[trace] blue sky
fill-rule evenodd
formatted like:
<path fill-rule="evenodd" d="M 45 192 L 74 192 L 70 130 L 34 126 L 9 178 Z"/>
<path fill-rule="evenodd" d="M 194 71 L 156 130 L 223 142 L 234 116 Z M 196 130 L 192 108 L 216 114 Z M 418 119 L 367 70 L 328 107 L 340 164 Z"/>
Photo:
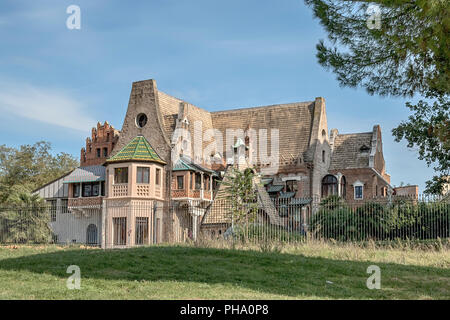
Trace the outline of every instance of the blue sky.
<path fill-rule="evenodd" d="M 319 40 L 326 38 L 324 31 L 302 0 L 230 0 L 226 1 L 206 0 L 136 0 L 127 2 L 116 0 L 59 0 L 47 1 L 1 0 L 0 6 L 0 144 L 14 146 L 33 143 L 40 140 L 50 141 L 55 152 L 67 152 L 79 157 L 79 151 L 93 126 L 99 121 L 107 120 L 120 130 L 127 107 L 132 81 L 155 78 L 159 89 L 210 111 L 300 101 L 311 101 L 320 95 L 326 99 L 329 129 L 336 128 L 342 133 L 371 131 L 374 124 L 381 124 L 386 164 L 394 185 L 405 183 L 418 184 L 420 193 L 433 172 L 424 162 L 417 159 L 417 151 L 406 149 L 406 143 L 395 143 L 390 130 L 403 120 L 410 115 L 404 104 L 407 99 L 370 96 L 362 89 L 341 88 L 332 73 L 325 70 L 318 64 L 315 55 L 315 46 Z M 69 30 L 66 26 L 66 8 L 73 3 L 81 8 L 81 30 Z"/>

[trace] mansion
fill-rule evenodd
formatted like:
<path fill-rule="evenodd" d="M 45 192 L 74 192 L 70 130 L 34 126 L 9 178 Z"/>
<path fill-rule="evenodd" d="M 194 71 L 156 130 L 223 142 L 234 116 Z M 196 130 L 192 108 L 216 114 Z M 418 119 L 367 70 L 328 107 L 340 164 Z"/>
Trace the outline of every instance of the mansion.
<path fill-rule="evenodd" d="M 34 191 L 51 203 L 51 224 L 56 241 L 98 244 L 105 248 L 141 245 L 170 241 L 177 237 L 195 239 L 201 231 L 221 235 L 231 225 L 226 218 L 218 217 L 220 203 L 226 196 L 226 189 L 221 183 L 231 173 L 230 166 L 239 169 L 251 168 L 256 174 L 255 182 L 258 201 L 272 223 L 279 224 L 281 219 L 272 202 L 280 199 L 298 205 L 301 213 L 314 213 L 314 207 L 320 199 L 332 195 L 337 195 L 349 201 L 388 197 L 395 191 L 390 184 L 390 175 L 386 173 L 380 125 L 375 125 L 366 132 L 345 134 L 328 128 L 325 100 L 319 97 L 312 101 L 210 112 L 158 90 L 155 80 L 133 82 L 127 111 L 121 129 L 117 130 L 106 122 L 93 129 L 80 153 L 80 167 Z"/>

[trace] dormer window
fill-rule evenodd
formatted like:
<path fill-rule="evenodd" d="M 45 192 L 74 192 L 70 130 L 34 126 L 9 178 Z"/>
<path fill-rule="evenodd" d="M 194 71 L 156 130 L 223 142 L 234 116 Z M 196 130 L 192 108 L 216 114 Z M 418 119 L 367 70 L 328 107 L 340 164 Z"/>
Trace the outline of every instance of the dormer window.
<path fill-rule="evenodd" d="M 369 152 L 370 150 L 370 148 L 368 146 L 364 145 L 362 147 L 361 145 L 360 151 L 363 152 Z"/>

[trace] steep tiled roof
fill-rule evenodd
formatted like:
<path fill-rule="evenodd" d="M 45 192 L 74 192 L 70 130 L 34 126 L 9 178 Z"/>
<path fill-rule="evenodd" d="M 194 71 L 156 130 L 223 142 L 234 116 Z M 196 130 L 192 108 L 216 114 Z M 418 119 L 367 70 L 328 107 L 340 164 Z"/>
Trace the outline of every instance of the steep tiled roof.
<path fill-rule="evenodd" d="M 214 128 L 218 129 L 225 134 L 227 129 L 240 129 L 244 130 L 251 129 L 255 130 L 259 138 L 259 129 L 267 129 L 267 152 L 270 153 L 272 141 L 271 140 L 271 129 L 279 129 L 279 144 L 280 166 L 297 158 L 308 150 L 313 118 L 314 102 L 300 102 L 287 104 L 250 108 L 231 110 L 216 112 L 211 113 Z"/>
<path fill-rule="evenodd" d="M 371 148 L 373 132 L 365 132 L 367 133 L 343 134 L 338 134 L 334 140 L 333 149 L 331 160 L 330 170 L 334 170 L 350 168 L 365 168 L 369 167 L 370 148 Z"/>
<path fill-rule="evenodd" d="M 189 131 L 192 142 L 198 137 L 194 134 L 194 130 L 196 121 L 201 121 L 202 136 L 204 135 L 206 130 L 213 128 L 211 114 L 210 112 L 177 98 L 158 90 L 159 105 L 163 120 L 163 126 L 167 136 L 170 140 L 176 127 L 176 123 L 180 106 L 182 103 L 184 106 L 184 112 L 189 124 Z M 202 142 L 203 151 L 210 143 L 215 143 L 205 139 Z M 203 155 L 207 157 L 211 155 Z"/>
<path fill-rule="evenodd" d="M 251 129 L 255 130 L 259 138 L 259 129 L 267 129 L 267 151 L 270 156 L 271 144 L 271 129 L 279 129 L 279 142 L 280 166 L 292 161 L 303 155 L 308 150 L 313 120 L 314 102 L 302 102 L 237 109 L 214 112 L 209 112 L 158 90 L 159 105 L 162 115 L 164 129 L 168 137 L 172 137 L 173 132 L 176 126 L 176 121 L 180 104 L 185 104 L 184 111 L 189 124 L 191 140 L 195 139 L 194 130 L 194 125 L 196 121 L 201 121 L 203 134 L 209 129 L 217 129 L 222 133 L 225 144 L 226 133 L 227 129 L 241 129 L 244 131 Z M 203 144 L 204 150 L 212 141 L 204 139 Z"/>
<path fill-rule="evenodd" d="M 132 161 L 141 161 L 156 162 L 166 164 L 159 156 L 154 150 L 147 140 L 142 136 L 137 136 L 116 154 L 107 160 L 107 163 L 117 162 Z"/>

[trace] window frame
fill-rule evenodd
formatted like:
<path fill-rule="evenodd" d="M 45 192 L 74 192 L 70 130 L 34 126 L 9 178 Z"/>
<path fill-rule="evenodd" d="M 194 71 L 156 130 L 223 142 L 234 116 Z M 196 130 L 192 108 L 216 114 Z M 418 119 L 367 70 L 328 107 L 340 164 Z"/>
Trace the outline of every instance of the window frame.
<path fill-rule="evenodd" d="M 82 183 L 81 190 L 81 196 L 84 198 L 92 197 L 96 197 L 100 196 L 100 182 L 85 182 L 87 183 Z M 89 192 L 84 191 L 87 189 L 88 186 L 90 190 Z"/>
<path fill-rule="evenodd" d="M 321 179 L 321 197 L 324 198 L 328 197 L 332 195 L 338 195 L 338 180 L 334 175 L 330 174 L 326 175 Z M 324 181 L 325 179 L 330 180 L 327 178 L 332 178 L 333 180 L 333 182 L 328 181 Z M 331 186 L 332 191 L 330 194 L 329 190 Z M 325 188 L 327 190 L 325 196 L 324 192 Z"/>
<path fill-rule="evenodd" d="M 116 167 L 118 168 L 114 168 L 114 184 L 128 184 L 129 182 L 129 172 L 128 167 Z M 117 174 L 118 170 L 123 170 L 127 172 L 125 173 L 121 173 Z M 126 177 L 126 179 L 117 179 L 119 177 L 124 178 L 125 175 Z M 118 182 L 118 180 L 123 181 L 121 180 L 125 181 L 126 180 L 126 182 Z"/>
<path fill-rule="evenodd" d="M 297 193 L 298 191 L 298 181 L 296 180 L 286 180 L 285 183 L 285 188 L 286 192 L 293 192 Z M 289 188 L 290 183 L 291 185 Z M 291 189 L 292 187 L 292 191 Z"/>
<path fill-rule="evenodd" d="M 138 166 L 136 172 L 136 183 L 139 184 L 150 184 L 150 167 L 146 167 Z M 146 171 L 147 175 L 147 176 L 144 175 L 146 174 L 142 171 Z M 143 178 L 147 177 L 146 178 L 146 179 Z"/>
<path fill-rule="evenodd" d="M 177 175 L 176 178 L 176 186 L 177 190 L 184 190 L 184 175 Z M 180 181 L 181 183 L 181 188 L 180 185 Z"/>
<path fill-rule="evenodd" d="M 127 217 L 113 217 L 113 244 L 116 246 L 126 245 L 127 243 Z"/>
<path fill-rule="evenodd" d="M 194 177 L 195 181 L 194 182 L 195 190 L 201 190 L 202 180 L 201 174 L 197 173 L 195 173 L 195 179 Z M 197 179 L 198 177 L 198 181 L 197 183 Z"/>
<path fill-rule="evenodd" d="M 156 168 L 155 173 L 155 185 L 160 186 L 161 184 L 161 179 L 162 173 L 161 175 L 161 170 L 160 168 Z"/>
<path fill-rule="evenodd" d="M 149 230 L 149 218 L 147 217 L 135 217 L 135 245 L 145 245 L 150 243 Z"/>
<path fill-rule="evenodd" d="M 81 188 L 80 183 L 76 183 L 74 184 L 73 185 L 73 198 L 77 198 L 81 197 Z"/>
<path fill-rule="evenodd" d="M 363 184 L 355 184 L 354 187 L 354 199 L 357 200 L 363 200 L 364 196 L 364 188 Z M 357 197 L 357 189 L 361 188 L 359 189 L 361 189 L 361 193 L 360 191 L 361 196 L 359 197 Z"/>

